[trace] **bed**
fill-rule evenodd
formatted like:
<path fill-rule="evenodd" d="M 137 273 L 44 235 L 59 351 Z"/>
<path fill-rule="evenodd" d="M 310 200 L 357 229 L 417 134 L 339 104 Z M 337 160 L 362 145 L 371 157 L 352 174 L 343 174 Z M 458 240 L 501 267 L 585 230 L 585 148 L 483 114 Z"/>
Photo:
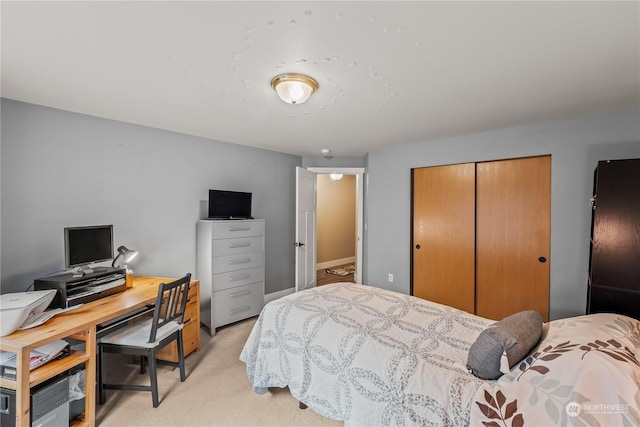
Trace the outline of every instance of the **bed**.
<path fill-rule="evenodd" d="M 244 346 L 240 359 L 246 363 L 248 376 L 256 393 L 266 393 L 270 387 L 287 387 L 295 398 L 325 417 L 344 421 L 347 426 L 407 425 L 448 426 L 515 426 L 584 425 L 594 426 L 640 425 L 640 322 L 624 316 L 611 314 L 596 314 L 552 321 L 544 324 L 540 341 L 525 357 L 497 380 L 483 380 L 470 373 L 466 366 L 469 349 L 483 331 L 496 322 L 443 305 L 374 287 L 349 283 L 337 283 L 295 293 L 271 302 L 265 306 Z"/>

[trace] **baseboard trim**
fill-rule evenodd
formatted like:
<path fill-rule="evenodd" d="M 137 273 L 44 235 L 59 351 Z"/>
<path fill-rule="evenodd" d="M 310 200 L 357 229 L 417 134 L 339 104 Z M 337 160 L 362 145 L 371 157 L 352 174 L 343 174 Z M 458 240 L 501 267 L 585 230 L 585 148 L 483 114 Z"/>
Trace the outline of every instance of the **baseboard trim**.
<path fill-rule="evenodd" d="M 295 287 L 290 288 L 268 294 L 265 294 L 264 299 L 264 304 L 268 304 L 267 303 L 278 299 L 287 295 L 291 294 L 295 292 Z"/>
<path fill-rule="evenodd" d="M 322 263 L 318 263 L 316 266 L 316 270 L 321 270 L 337 266 L 356 262 L 356 258 L 357 257 L 354 256 L 350 257 L 328 261 Z"/>

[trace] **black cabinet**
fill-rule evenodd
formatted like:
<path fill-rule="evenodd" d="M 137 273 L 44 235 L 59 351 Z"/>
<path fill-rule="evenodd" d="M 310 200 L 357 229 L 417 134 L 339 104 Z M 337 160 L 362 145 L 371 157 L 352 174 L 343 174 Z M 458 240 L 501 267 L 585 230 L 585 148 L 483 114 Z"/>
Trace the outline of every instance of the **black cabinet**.
<path fill-rule="evenodd" d="M 640 319 L 640 159 L 600 161 L 595 172 L 590 262 L 589 287 L 586 313 L 613 312 Z"/>

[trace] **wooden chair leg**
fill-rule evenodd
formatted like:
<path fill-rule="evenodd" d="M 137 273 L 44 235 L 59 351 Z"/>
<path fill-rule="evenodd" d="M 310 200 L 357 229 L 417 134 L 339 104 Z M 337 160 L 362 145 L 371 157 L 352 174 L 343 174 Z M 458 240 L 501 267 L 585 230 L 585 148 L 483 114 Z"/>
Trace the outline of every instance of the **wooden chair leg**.
<path fill-rule="evenodd" d="M 157 366 L 155 358 L 155 353 L 152 349 L 147 357 L 148 357 L 148 365 L 150 378 L 150 382 L 153 404 L 154 409 L 159 406 L 158 386 L 157 377 Z"/>
<path fill-rule="evenodd" d="M 140 357 L 140 374 L 145 374 L 146 372 L 146 364 L 147 360 L 146 356 L 142 355 Z"/>
<path fill-rule="evenodd" d="M 178 335 L 177 343 L 178 351 L 178 361 L 180 373 L 180 379 L 183 383 L 186 379 L 185 367 L 184 358 L 184 351 L 183 346 L 182 331 L 180 331 Z"/>

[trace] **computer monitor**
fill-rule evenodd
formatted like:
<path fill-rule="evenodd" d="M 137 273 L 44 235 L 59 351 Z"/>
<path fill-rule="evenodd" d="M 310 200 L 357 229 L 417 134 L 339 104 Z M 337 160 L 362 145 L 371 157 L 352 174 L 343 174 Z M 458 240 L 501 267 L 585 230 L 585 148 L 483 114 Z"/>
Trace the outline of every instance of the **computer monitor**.
<path fill-rule="evenodd" d="M 113 246 L 113 225 L 98 225 L 96 226 L 68 227 L 64 229 L 65 257 L 65 267 L 68 269 L 79 267 L 81 271 L 89 273 L 92 269 L 85 267 L 90 264 L 109 260 L 113 258 L 114 251 Z"/>

